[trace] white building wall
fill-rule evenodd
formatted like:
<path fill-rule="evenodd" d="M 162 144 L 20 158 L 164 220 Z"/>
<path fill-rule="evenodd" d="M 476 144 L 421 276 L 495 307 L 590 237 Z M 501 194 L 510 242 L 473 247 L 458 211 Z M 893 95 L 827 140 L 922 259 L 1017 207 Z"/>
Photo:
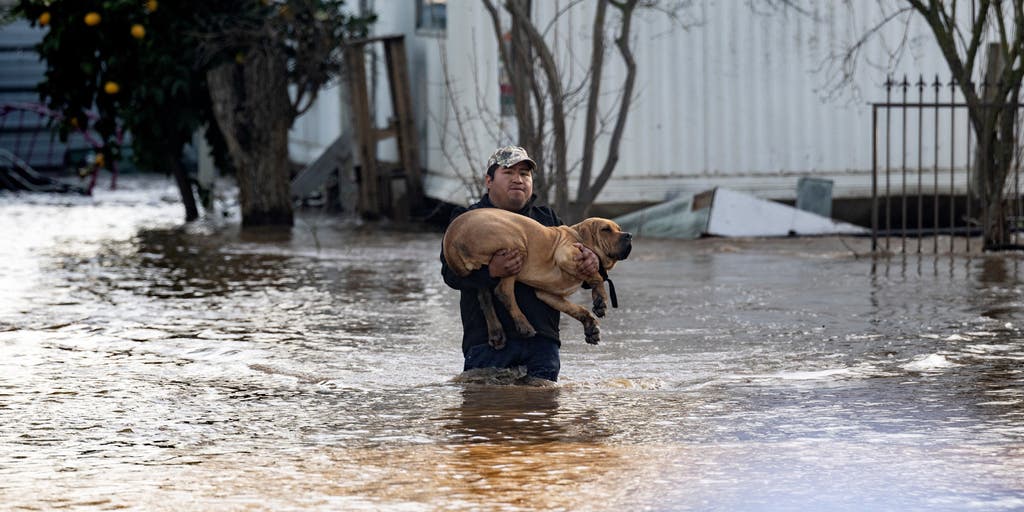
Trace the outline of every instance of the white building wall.
<path fill-rule="evenodd" d="M 871 195 L 871 102 L 884 99 L 883 83 L 887 72 L 949 76 L 945 64 L 922 25 L 912 24 L 906 52 L 894 52 L 903 37 L 903 24 L 892 23 L 864 47 L 854 81 L 837 90 L 835 76 L 838 63 L 834 58 L 882 18 L 876 2 L 840 2 L 817 0 L 807 14 L 736 0 L 696 0 L 684 15 L 693 25 L 683 28 L 657 11 L 644 12 L 634 20 L 634 50 L 638 68 L 636 92 L 614 176 L 597 202 L 659 201 L 681 192 L 724 186 L 775 199 L 793 199 L 799 176 L 833 179 L 835 197 L 863 197 Z M 448 30 L 441 36 L 416 32 L 414 2 L 376 1 L 377 34 L 404 33 L 409 54 L 411 79 L 428 195 L 459 204 L 475 199 L 487 156 L 498 145 L 515 142 L 514 119 L 499 117 L 498 51 L 489 16 L 479 0 L 448 0 Z M 545 27 L 555 12 L 570 5 L 569 12 L 548 30 L 548 36 L 570 78 L 578 83 L 587 71 L 593 3 L 553 0 L 534 3 L 538 24 Z M 609 37 L 610 60 L 606 63 L 604 108 L 612 109 L 624 68 Z M 580 159 L 582 116 L 567 121 L 572 130 L 569 162 Z M 390 109 L 384 74 L 379 75 L 378 124 L 384 124 Z M 396 159 L 394 148 L 381 144 L 381 157 Z M 597 152 L 599 165 L 608 149 L 600 138 Z M 441 54 L 446 58 L 451 87 L 446 87 Z M 331 115 L 310 116 L 303 123 L 325 122 Z M 324 146 L 332 130 L 317 126 Z M 463 120 L 461 131 L 455 117 Z"/>

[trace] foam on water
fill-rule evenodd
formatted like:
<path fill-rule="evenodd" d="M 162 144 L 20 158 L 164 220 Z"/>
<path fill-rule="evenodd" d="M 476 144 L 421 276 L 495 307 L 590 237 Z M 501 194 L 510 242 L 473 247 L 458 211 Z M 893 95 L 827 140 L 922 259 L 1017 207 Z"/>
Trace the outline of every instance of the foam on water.
<path fill-rule="evenodd" d="M 915 372 L 924 372 L 939 371 L 950 368 L 962 366 L 947 359 L 945 355 L 939 354 L 931 354 L 926 356 L 916 359 L 908 363 L 901 365 L 904 370 Z"/>
<path fill-rule="evenodd" d="M 828 368 L 811 370 L 791 370 L 758 374 L 727 374 L 720 377 L 726 381 L 739 381 L 764 385 L 769 385 L 790 382 L 798 383 L 807 381 L 838 382 L 847 380 L 862 379 L 891 375 L 874 364 L 864 363 L 851 367 Z"/>

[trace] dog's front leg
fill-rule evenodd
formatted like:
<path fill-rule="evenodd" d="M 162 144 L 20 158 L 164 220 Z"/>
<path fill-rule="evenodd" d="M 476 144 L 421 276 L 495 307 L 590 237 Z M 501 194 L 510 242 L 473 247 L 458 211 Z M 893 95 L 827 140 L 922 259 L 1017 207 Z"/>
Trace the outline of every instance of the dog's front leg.
<path fill-rule="evenodd" d="M 578 271 L 576 258 L 581 250 L 571 245 L 565 245 L 558 250 L 555 257 L 557 265 L 564 275 L 568 276 L 573 280 L 586 282 L 591 288 L 592 292 L 593 312 L 598 317 L 603 317 L 606 313 L 609 302 L 609 299 L 601 275 L 581 275 Z M 552 305 L 552 306 L 576 318 L 582 322 L 583 320 L 569 312 Z"/>
<path fill-rule="evenodd" d="M 599 277 L 587 280 L 587 284 L 591 287 L 592 300 L 593 306 L 593 312 L 597 317 L 602 318 L 605 316 L 609 302 L 606 288 L 605 288 L 603 279 Z"/>
<path fill-rule="evenodd" d="M 598 344 L 600 340 L 600 330 L 598 320 L 587 310 L 583 307 L 569 301 L 565 298 L 545 291 L 537 290 L 536 294 L 538 298 L 553 308 L 569 315 L 583 324 L 585 337 L 585 341 L 590 344 Z"/>
<path fill-rule="evenodd" d="M 478 299 L 486 321 L 488 330 L 488 342 L 494 349 L 499 350 L 504 348 L 506 341 L 503 329 L 494 309 L 492 295 L 491 291 L 485 288 L 480 288 L 478 292 Z"/>

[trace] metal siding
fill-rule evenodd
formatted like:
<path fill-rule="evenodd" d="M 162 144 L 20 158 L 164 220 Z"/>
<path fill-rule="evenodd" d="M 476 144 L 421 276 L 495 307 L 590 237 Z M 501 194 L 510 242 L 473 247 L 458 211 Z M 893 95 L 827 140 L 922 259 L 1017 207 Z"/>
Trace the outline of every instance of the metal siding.
<path fill-rule="evenodd" d="M 688 14 L 704 22 L 684 31 L 656 12 L 646 12 L 634 19 L 634 49 L 638 67 L 637 88 L 614 176 L 597 201 L 657 201 L 686 190 L 717 185 L 734 187 L 768 198 L 793 199 L 800 175 L 835 179 L 835 197 L 864 196 L 870 192 L 871 146 L 871 109 L 867 102 L 884 99 L 884 70 L 864 63 L 889 66 L 889 51 L 902 34 L 902 24 L 894 23 L 866 46 L 854 80 L 834 98 L 826 99 L 835 80 L 829 73 L 828 56 L 856 41 L 880 16 L 877 2 L 847 4 L 824 0 L 813 3 L 810 17 L 788 9 L 754 11 L 751 3 L 731 0 L 697 0 Z M 407 33 L 418 126 L 425 142 L 420 145 L 427 174 L 427 192 L 436 198 L 462 203 L 472 198 L 463 182 L 478 180 L 485 159 L 496 145 L 514 142 L 514 119 L 486 119 L 480 107 L 498 113 L 498 53 L 489 15 L 477 0 L 448 0 L 448 32 L 440 37 L 417 35 L 408 5 L 379 1 L 377 33 L 398 32 Z M 565 73 L 577 82 L 584 75 L 589 58 L 593 3 L 535 2 L 535 17 L 543 27 L 557 10 L 570 6 L 569 14 L 549 29 L 560 63 L 575 63 Z M 947 67 L 920 23 L 914 25 L 911 49 L 892 67 L 897 75 L 913 70 L 948 76 Z M 610 39 L 602 105 L 606 112 L 613 109 L 624 68 Z M 456 149 L 454 165 L 441 151 L 442 142 L 451 149 L 457 140 L 452 108 L 478 115 L 466 128 L 470 149 L 468 157 Z M 579 160 L 583 118 L 571 119 L 569 162 Z M 444 89 L 440 55 L 445 52 L 458 97 L 450 99 Z M 606 137 L 597 140 L 597 166 L 603 162 L 608 149 Z M 386 91 L 378 96 L 379 112 L 390 112 Z M 387 87 L 382 75 L 377 84 Z"/>

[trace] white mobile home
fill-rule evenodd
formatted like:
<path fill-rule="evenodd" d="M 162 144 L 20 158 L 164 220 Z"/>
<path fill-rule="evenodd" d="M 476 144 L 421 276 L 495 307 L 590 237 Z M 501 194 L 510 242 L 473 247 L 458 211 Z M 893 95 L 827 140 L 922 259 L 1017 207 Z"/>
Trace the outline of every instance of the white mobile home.
<path fill-rule="evenodd" d="M 862 198 L 871 196 L 872 144 L 872 110 L 869 102 L 885 100 L 886 74 L 948 78 L 947 67 L 925 27 L 913 19 L 906 33 L 902 22 L 889 23 L 863 46 L 854 78 L 842 80 L 840 55 L 883 19 L 883 9 L 875 2 L 805 1 L 806 11 L 784 6 L 785 2 L 753 2 L 737 0 L 694 0 L 675 21 L 659 11 L 650 10 L 637 14 L 632 31 L 638 72 L 636 92 L 615 173 L 596 203 L 657 202 L 681 193 L 722 186 L 770 199 L 793 200 L 800 176 L 832 179 L 834 198 Z M 371 2 L 379 17 L 374 33 L 406 35 L 413 99 L 427 196 L 462 205 L 477 194 L 465 184 L 480 181 L 487 156 L 497 145 L 513 143 L 515 118 L 502 114 L 500 57 L 491 19 L 480 0 L 393 0 Z M 573 84 L 586 76 L 594 2 L 561 0 L 534 1 L 534 16 Z M 293 132 L 293 153 L 297 160 L 310 160 L 338 134 L 343 113 L 336 95 L 326 91 L 319 107 L 299 122 Z M 610 110 L 624 69 L 610 40 L 603 100 Z M 378 124 L 385 125 L 390 109 L 385 78 L 381 75 L 376 79 Z M 571 133 L 569 162 L 578 160 L 582 141 Z M 386 141 L 379 147 L 382 158 L 397 160 L 394 144 Z M 582 129 L 582 116 L 566 124 Z M 598 161 L 607 151 L 598 140 Z"/>

